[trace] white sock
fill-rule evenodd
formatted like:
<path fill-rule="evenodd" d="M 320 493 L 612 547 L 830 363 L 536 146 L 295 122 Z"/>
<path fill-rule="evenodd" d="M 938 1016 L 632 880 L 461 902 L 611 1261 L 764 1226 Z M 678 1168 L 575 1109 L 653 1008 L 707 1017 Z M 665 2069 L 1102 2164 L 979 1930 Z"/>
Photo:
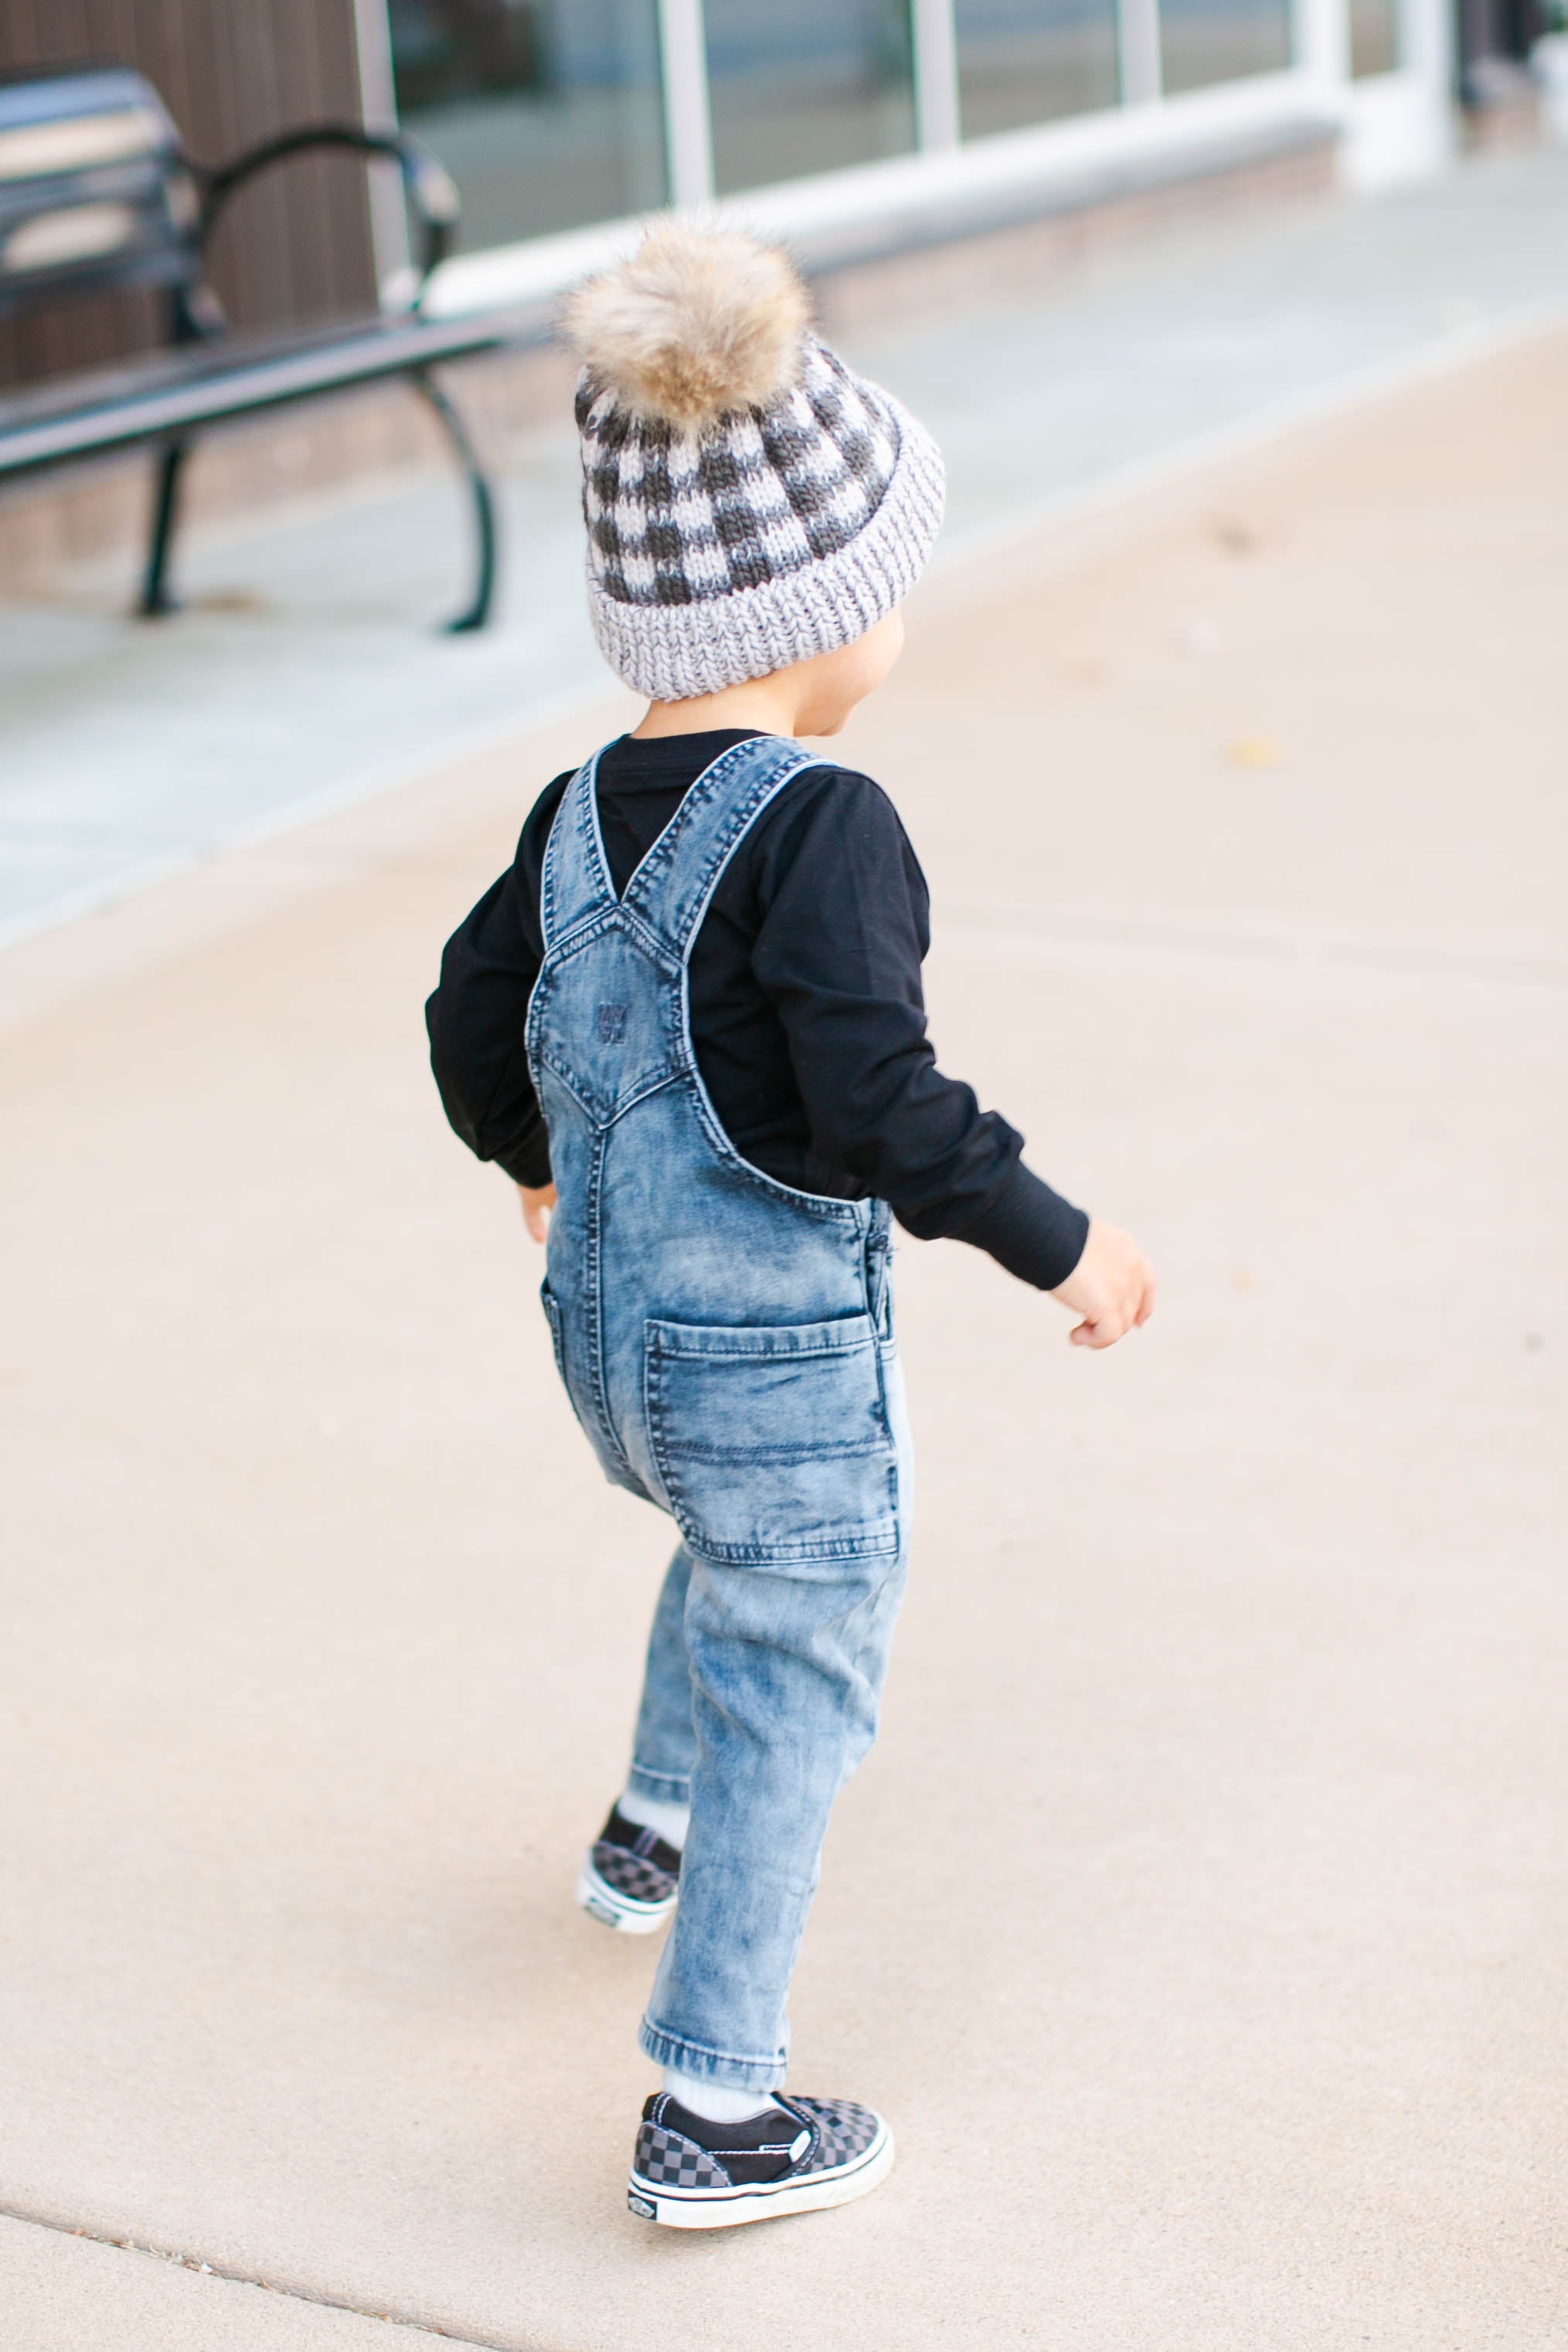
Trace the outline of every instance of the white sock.
<path fill-rule="evenodd" d="M 616 1809 L 624 1819 L 637 1826 L 653 1829 L 659 1837 L 678 1851 L 683 1851 L 689 1825 L 690 1809 L 688 1804 L 650 1798 L 638 1792 L 625 1791 L 617 1799 Z"/>
<path fill-rule="evenodd" d="M 773 2103 L 769 2094 L 734 2089 L 685 2075 L 674 2068 L 664 2070 L 664 2090 L 683 2106 L 706 2120 L 724 2124 L 739 2123 L 763 2112 Z"/>

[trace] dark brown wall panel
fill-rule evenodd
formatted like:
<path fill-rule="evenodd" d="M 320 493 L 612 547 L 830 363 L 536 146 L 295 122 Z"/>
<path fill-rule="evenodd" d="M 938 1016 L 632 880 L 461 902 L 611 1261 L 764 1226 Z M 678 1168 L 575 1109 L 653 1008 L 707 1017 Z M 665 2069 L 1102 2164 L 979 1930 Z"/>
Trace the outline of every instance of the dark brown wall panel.
<path fill-rule="evenodd" d="M 133 65 L 157 87 L 196 160 L 216 163 L 281 130 L 315 121 L 361 119 L 351 0 L 0 0 L 0 68 L 86 60 Z M 374 301 L 374 277 L 364 166 L 351 158 L 322 155 L 279 166 L 239 195 L 213 241 L 213 276 L 226 310 L 238 326 L 261 327 L 361 310 Z M 78 302 L 24 320 L 0 322 L 0 382 L 27 381 L 103 362 L 156 342 L 159 321 L 150 297 Z"/>

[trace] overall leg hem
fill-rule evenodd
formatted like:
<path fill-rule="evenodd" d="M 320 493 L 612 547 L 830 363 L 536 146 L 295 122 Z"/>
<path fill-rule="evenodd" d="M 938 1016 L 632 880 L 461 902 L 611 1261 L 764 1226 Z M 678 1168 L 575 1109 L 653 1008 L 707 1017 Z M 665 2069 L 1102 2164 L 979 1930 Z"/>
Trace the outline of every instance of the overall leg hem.
<path fill-rule="evenodd" d="M 625 1782 L 626 1790 L 657 1801 L 690 1804 L 691 1776 L 664 1773 L 646 1769 L 633 1761 Z"/>
<path fill-rule="evenodd" d="M 639 2032 L 640 2047 L 654 2063 L 719 2087 L 766 2092 L 780 2088 L 785 2078 L 785 2054 L 781 2052 L 771 2057 L 748 2057 L 716 2051 L 668 2032 L 645 2015 Z"/>

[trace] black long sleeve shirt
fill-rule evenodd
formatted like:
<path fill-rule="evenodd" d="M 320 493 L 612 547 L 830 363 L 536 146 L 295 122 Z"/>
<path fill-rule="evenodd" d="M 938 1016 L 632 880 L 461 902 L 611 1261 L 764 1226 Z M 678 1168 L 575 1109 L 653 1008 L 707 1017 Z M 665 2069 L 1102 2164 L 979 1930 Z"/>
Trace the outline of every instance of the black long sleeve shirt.
<path fill-rule="evenodd" d="M 884 1197 L 904 1226 L 921 1239 L 949 1235 L 983 1248 L 1019 1277 L 1047 1290 L 1067 1279 L 1083 1249 L 1088 1218 L 1021 1165 L 1022 1138 L 962 1084 L 941 1074 L 926 1035 L 920 967 L 929 946 L 929 898 L 922 870 L 890 801 L 868 776 L 823 763 L 791 779 L 752 825 L 723 874 L 692 948 L 689 982 L 690 1024 L 699 1069 L 717 1116 L 738 1153 L 779 1182 L 838 1198 Z M 537 1188 L 550 1181 L 548 1135 L 528 1067 L 523 1037 L 528 1000 L 544 955 L 538 897 L 546 842 L 570 773 L 554 779 L 528 814 L 514 861 L 449 941 L 427 1013 L 434 1073 L 452 1127 L 481 1159 L 496 1160 L 517 1182 Z M 598 774 L 601 826 L 614 887 L 620 893 L 701 772 L 755 730 L 735 729 L 643 740 L 624 736 L 601 755 Z"/>

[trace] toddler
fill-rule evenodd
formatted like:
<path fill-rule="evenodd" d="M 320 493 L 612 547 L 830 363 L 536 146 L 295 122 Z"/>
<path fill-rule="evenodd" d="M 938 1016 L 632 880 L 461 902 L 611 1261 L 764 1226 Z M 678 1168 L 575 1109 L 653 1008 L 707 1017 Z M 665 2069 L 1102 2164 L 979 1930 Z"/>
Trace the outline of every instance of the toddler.
<path fill-rule="evenodd" d="M 628 1779 L 584 1864 L 579 1900 L 611 1929 L 642 1935 L 670 1922 L 640 2038 L 663 2076 L 637 2130 L 628 2199 L 650 2222 L 707 2229 L 845 2202 L 876 2187 L 893 2163 L 891 2129 L 866 2105 L 786 2091 L 786 2000 L 834 1797 L 871 1743 L 906 1568 L 911 1456 L 888 1275 L 891 1225 L 969 1243 L 1072 1311 L 1074 1342 L 1104 1349 L 1149 1316 L 1154 1281 L 1134 1242 L 1064 1201 L 1021 1163 L 1021 1137 L 937 1067 L 925 1029 L 920 969 L 928 944 L 926 886 L 893 807 L 873 782 L 802 745 L 836 733 L 899 656 L 902 600 L 921 572 L 941 520 L 944 471 L 932 439 L 892 395 L 856 375 L 811 332 L 804 290 L 785 257 L 743 237 L 667 224 L 573 299 L 590 592 L 597 638 L 612 667 L 650 704 L 639 726 L 548 787 L 526 821 L 515 862 L 453 937 L 428 1010 L 435 1076 L 457 1134 L 518 1183 L 528 1233 L 549 1245 L 543 1299 L 560 1378 L 605 1475 L 670 1515 L 680 1538 L 656 1607 Z"/>

